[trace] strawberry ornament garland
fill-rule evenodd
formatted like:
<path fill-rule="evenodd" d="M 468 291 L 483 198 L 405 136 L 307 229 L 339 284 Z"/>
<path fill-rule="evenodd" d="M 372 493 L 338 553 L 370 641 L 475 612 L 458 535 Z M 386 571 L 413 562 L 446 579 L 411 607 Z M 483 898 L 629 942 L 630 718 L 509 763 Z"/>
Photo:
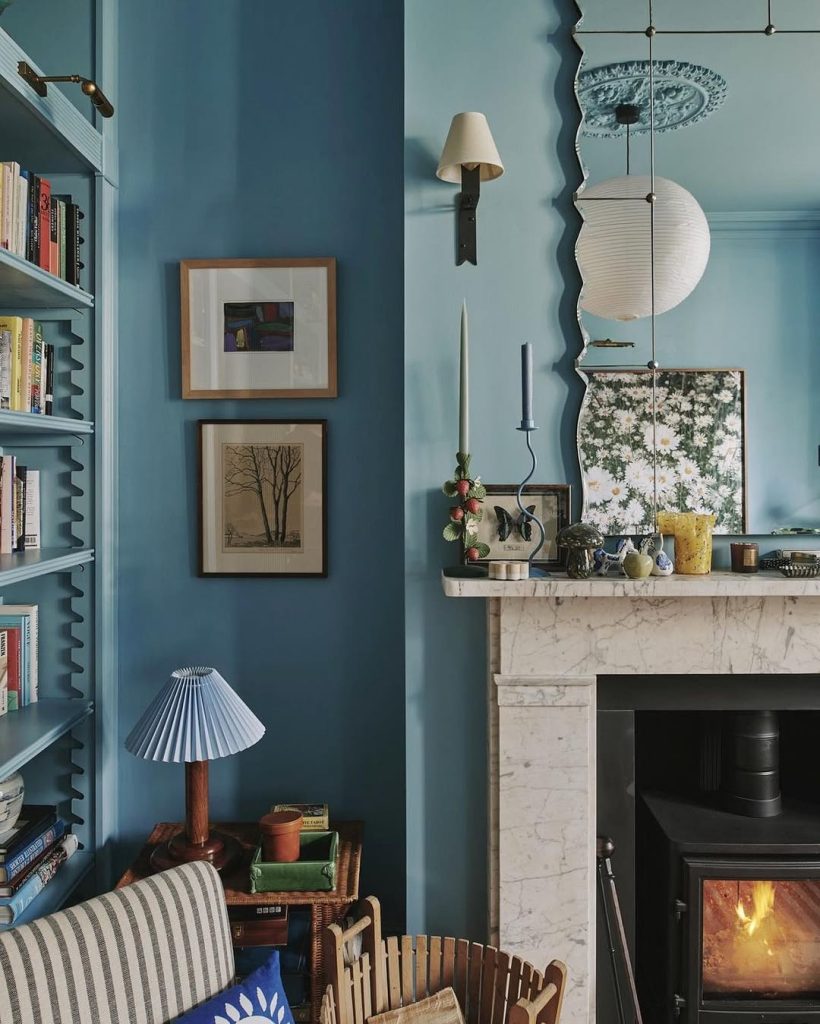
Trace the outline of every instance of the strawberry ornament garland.
<path fill-rule="evenodd" d="M 490 552 L 489 546 L 477 539 L 477 527 L 483 516 L 482 503 L 486 495 L 486 490 L 478 477 L 470 478 L 470 455 L 459 451 L 454 477 L 443 484 L 443 491 L 449 498 L 455 498 L 457 503 L 451 506 L 449 512 L 449 521 L 443 530 L 443 538 L 448 541 L 460 541 L 462 546 L 462 561 L 468 563 L 487 557 Z"/>

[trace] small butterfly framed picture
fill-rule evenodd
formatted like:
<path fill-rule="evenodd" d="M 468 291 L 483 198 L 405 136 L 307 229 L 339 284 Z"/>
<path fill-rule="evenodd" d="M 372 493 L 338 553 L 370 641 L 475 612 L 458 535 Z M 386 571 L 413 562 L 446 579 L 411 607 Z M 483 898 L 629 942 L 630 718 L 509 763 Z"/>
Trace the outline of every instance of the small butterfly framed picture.
<path fill-rule="evenodd" d="M 538 539 L 538 529 L 521 513 L 517 503 L 518 485 L 485 484 L 487 496 L 483 503 L 483 516 L 478 525 L 478 541 L 485 543 L 490 549 L 490 555 L 478 564 L 502 560 L 522 560 L 528 557 Z M 527 511 L 541 519 L 545 528 L 545 543 L 534 564 L 541 569 L 560 569 L 564 566 L 565 553 L 557 547 L 556 538 L 559 531 L 569 524 L 571 492 L 570 486 L 565 484 L 528 484 L 524 489 L 522 501 Z"/>

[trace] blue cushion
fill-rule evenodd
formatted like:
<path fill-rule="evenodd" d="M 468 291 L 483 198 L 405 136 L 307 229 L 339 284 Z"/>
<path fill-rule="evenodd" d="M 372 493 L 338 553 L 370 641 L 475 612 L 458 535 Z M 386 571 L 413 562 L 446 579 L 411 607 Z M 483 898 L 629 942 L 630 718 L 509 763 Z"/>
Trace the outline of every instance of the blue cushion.
<path fill-rule="evenodd" d="M 279 952 L 275 950 L 264 964 L 245 978 L 243 982 L 224 991 L 207 1002 L 200 1005 L 177 1019 L 177 1024 L 265 1024 L 270 1021 L 276 1024 L 293 1024 L 293 1018 L 284 991 L 280 975 Z"/>

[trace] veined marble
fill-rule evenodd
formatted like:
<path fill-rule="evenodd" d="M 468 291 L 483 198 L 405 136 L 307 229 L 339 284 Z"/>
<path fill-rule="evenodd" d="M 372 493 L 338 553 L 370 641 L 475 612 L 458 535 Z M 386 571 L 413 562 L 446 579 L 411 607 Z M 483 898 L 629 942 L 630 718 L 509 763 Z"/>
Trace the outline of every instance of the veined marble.
<path fill-rule="evenodd" d="M 554 957 L 566 960 L 570 970 L 563 1020 L 579 1024 L 595 1020 L 596 679 L 600 675 L 761 674 L 820 673 L 820 580 L 790 580 L 778 575 L 716 573 L 703 577 L 571 580 L 560 577 L 521 581 L 443 579 L 447 596 L 488 598 L 490 837 L 490 941 L 541 966 Z"/>

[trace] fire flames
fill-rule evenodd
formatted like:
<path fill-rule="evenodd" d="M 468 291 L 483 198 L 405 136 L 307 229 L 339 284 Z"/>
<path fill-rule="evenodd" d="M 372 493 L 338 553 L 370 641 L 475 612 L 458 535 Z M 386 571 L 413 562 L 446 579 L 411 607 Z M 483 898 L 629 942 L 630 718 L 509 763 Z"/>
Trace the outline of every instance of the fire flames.
<path fill-rule="evenodd" d="M 743 900 L 739 898 L 736 905 L 736 914 L 741 928 L 749 937 L 753 936 L 763 922 L 774 913 L 775 895 L 775 889 L 773 881 L 755 881 L 752 886 L 751 899 L 752 906 L 751 915 L 747 913 Z"/>

